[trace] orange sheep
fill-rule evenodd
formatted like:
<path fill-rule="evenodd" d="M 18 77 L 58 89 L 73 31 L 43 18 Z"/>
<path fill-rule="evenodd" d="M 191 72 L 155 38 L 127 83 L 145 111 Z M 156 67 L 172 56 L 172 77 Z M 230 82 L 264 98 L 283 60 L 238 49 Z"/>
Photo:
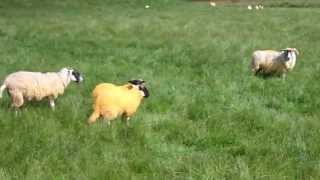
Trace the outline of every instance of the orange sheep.
<path fill-rule="evenodd" d="M 136 111 L 144 97 L 148 98 L 149 94 L 147 89 L 144 85 L 145 81 L 141 80 L 130 80 L 129 83 L 121 86 L 117 86 L 113 84 L 107 83 L 102 83 L 96 86 L 92 93 L 93 101 L 93 108 L 94 110 L 88 120 L 89 124 L 96 122 L 99 117 L 103 117 L 103 119 L 107 121 L 108 125 L 110 124 L 110 121 L 115 119 L 121 115 L 126 121 L 128 126 L 130 118 Z"/>

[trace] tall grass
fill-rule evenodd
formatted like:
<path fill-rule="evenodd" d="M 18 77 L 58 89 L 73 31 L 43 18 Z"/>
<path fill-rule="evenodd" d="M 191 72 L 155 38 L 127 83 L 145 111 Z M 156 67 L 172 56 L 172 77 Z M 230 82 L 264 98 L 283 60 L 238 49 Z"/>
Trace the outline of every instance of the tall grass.
<path fill-rule="evenodd" d="M 55 71 L 64 66 L 71 66 L 81 70 L 85 77 L 84 83 L 78 86 L 73 83 L 57 101 L 57 108 L 53 113 L 46 102 L 27 103 L 17 116 L 8 108 L 9 100 L 7 96 L 0 100 L 0 179 L 206 179 L 320 179 L 319 153 L 320 101 L 318 94 L 320 86 L 318 82 L 320 66 L 318 61 L 320 37 L 318 20 L 320 16 L 318 9 L 297 8 L 267 8 L 263 11 L 249 11 L 241 7 L 224 7 L 212 8 L 202 3 L 177 2 L 170 5 L 151 3 L 151 8 L 145 9 L 144 4 L 131 6 L 100 1 L 47 1 L 29 1 L 2 1 L 0 5 L 0 76 L 2 80 L 8 73 L 22 69 L 36 71 Z M 97 83 L 106 82 L 120 84 L 134 78 L 144 78 L 151 92 L 151 97 L 145 100 L 132 120 L 130 127 L 126 127 L 120 120 L 113 122 L 111 128 L 101 121 L 91 126 L 86 126 L 86 120 L 91 112 L 90 92 Z M 279 49 L 285 47 L 297 47 L 301 52 L 296 67 L 284 82 L 278 78 L 263 79 L 252 76 L 248 68 L 252 50 L 266 48 Z"/>

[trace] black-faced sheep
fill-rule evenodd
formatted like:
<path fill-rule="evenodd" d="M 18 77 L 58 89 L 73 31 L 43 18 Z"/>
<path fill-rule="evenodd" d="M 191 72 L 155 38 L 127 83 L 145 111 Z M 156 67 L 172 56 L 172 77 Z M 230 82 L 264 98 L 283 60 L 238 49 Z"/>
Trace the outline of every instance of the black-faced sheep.
<path fill-rule="evenodd" d="M 19 108 L 23 105 L 25 100 L 35 100 L 39 101 L 44 98 L 48 98 L 51 108 L 54 109 L 55 105 L 54 101 L 58 96 L 63 94 L 65 89 L 72 80 L 78 83 L 82 81 L 83 79 L 80 73 L 70 68 L 64 68 L 57 72 L 51 72 L 43 73 L 37 72 L 19 71 L 8 75 L 5 79 L 3 84 L 0 88 L 0 99 L 5 89 L 7 90 L 9 95 L 11 99 L 11 106 L 15 108 Z"/>
<path fill-rule="evenodd" d="M 273 74 L 282 75 L 282 77 L 285 77 L 286 73 L 294 68 L 296 61 L 297 56 L 299 53 L 297 49 L 293 48 L 287 48 L 280 51 L 270 50 L 258 50 L 253 53 L 251 63 L 251 68 L 252 72 L 256 75 L 260 73 L 266 75 L 271 75 Z"/>
<path fill-rule="evenodd" d="M 130 80 L 129 83 L 121 86 L 117 86 L 113 84 L 107 83 L 103 83 L 96 86 L 92 93 L 93 99 L 93 108 L 94 110 L 88 120 L 88 123 L 94 123 L 98 118 L 102 116 L 104 120 L 106 120 L 109 125 L 110 121 L 120 116 L 124 118 L 128 124 L 130 117 L 135 113 L 141 102 L 144 98 L 149 96 L 148 89 L 144 85 L 144 80 Z"/>

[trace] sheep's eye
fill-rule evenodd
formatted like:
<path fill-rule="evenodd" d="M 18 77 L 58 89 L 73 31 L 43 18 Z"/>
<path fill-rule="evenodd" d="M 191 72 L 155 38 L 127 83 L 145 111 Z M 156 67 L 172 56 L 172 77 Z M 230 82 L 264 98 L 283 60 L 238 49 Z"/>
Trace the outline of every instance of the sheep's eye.
<path fill-rule="evenodd" d="M 73 70 L 72 75 L 76 77 L 76 78 L 79 77 L 80 73 L 74 71 Z"/>

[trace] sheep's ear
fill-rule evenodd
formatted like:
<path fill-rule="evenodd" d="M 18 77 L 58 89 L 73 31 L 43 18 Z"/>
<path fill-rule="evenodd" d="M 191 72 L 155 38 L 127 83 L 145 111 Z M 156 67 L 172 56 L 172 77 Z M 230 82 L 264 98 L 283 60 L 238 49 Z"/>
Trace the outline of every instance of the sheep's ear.
<path fill-rule="evenodd" d="M 128 82 L 134 85 L 140 85 L 144 83 L 146 81 L 142 80 L 132 80 L 128 81 Z"/>
<path fill-rule="evenodd" d="M 128 82 L 132 84 L 135 84 L 135 86 L 137 82 L 135 81 L 137 80 L 129 80 Z"/>
<path fill-rule="evenodd" d="M 293 50 L 298 56 L 300 54 L 298 50 L 295 48 L 293 48 Z"/>
<path fill-rule="evenodd" d="M 285 49 L 280 50 L 280 51 L 285 53 L 286 57 L 287 56 L 289 51 L 291 51 L 287 48 Z"/>

